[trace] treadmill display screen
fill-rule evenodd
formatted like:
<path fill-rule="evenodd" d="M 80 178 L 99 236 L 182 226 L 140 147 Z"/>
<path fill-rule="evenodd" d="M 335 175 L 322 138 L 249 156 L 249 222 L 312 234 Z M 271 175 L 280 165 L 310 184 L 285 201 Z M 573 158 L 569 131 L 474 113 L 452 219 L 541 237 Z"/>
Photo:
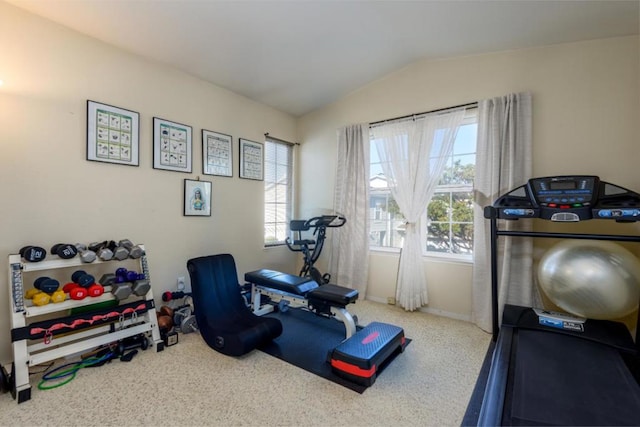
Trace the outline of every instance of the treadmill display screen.
<path fill-rule="evenodd" d="M 548 183 L 551 190 L 567 190 L 576 189 L 577 185 L 576 181 L 552 181 Z"/>

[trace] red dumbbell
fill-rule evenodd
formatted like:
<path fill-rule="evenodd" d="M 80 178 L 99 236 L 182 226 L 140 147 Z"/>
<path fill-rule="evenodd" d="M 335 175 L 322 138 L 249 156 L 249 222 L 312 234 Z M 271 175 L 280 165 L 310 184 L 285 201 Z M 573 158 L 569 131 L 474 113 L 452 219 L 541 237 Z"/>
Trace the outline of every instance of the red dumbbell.
<path fill-rule="evenodd" d="M 63 285 L 63 291 L 69 294 L 70 299 L 77 300 L 81 300 L 88 296 L 88 289 L 82 287 L 76 283 L 71 282 Z"/>

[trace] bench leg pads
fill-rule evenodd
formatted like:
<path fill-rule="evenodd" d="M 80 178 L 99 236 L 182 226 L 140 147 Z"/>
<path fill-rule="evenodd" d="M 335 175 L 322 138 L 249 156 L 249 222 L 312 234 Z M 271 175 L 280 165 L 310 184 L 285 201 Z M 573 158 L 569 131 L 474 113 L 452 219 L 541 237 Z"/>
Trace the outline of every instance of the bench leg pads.
<path fill-rule="evenodd" d="M 402 351 L 405 343 L 404 329 L 393 325 L 377 322 L 372 322 L 336 347 L 331 353 L 330 360 L 333 372 L 337 375 L 354 382 L 366 386 L 371 386 L 375 381 L 378 370 L 388 358 L 398 351 Z"/>

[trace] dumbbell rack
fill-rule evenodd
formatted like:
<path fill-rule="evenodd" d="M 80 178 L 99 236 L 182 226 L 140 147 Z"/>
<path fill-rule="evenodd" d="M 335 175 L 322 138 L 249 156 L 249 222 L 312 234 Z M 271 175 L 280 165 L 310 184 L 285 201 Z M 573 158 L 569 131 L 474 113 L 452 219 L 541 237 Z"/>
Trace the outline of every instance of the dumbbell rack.
<path fill-rule="evenodd" d="M 101 265 L 115 270 L 121 261 L 95 261 L 89 264 L 83 263 L 79 258 L 46 260 L 35 263 L 25 262 L 18 254 L 10 254 L 9 259 L 9 299 L 12 305 L 10 314 L 13 357 L 13 364 L 11 372 L 11 394 L 20 403 L 31 399 L 31 386 L 29 380 L 29 368 L 63 357 L 82 353 L 100 346 L 142 333 L 150 334 L 157 351 L 164 350 L 164 343 L 160 335 L 151 287 L 144 297 L 133 296 L 119 304 L 139 301 L 148 307 L 143 314 L 117 318 L 113 321 L 96 326 L 38 340 L 20 338 L 16 332 L 22 330 L 35 320 L 40 319 L 55 320 L 57 314 L 62 322 L 70 309 L 116 300 L 110 292 L 110 286 L 105 287 L 105 293 L 98 297 L 89 297 L 82 300 L 74 300 L 68 299 L 60 303 L 52 303 L 37 307 L 24 298 L 25 286 L 24 273 L 51 271 L 61 269 L 81 268 L 89 272 L 93 266 Z M 146 254 L 139 258 L 128 262 L 137 261 L 146 279 L 150 278 Z M 85 314 L 90 317 L 92 313 L 90 308 Z"/>

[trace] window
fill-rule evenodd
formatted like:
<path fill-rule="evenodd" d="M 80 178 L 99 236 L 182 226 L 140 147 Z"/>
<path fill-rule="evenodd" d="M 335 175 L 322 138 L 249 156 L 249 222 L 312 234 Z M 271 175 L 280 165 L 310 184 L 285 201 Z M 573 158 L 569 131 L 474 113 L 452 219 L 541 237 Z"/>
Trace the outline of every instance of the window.
<path fill-rule="evenodd" d="M 288 225 L 291 218 L 292 204 L 292 190 L 293 144 L 267 138 L 265 142 L 264 180 L 265 190 L 265 200 L 264 223 L 265 230 L 264 239 L 265 246 L 273 246 L 283 244 L 287 236 Z"/>
<path fill-rule="evenodd" d="M 473 183 L 475 172 L 475 160 L 477 133 L 477 108 L 467 112 L 467 116 L 458 131 L 452 153 L 447 161 L 447 165 L 428 208 L 422 223 L 426 225 L 423 248 L 425 253 L 471 255 L 473 246 Z M 405 228 L 405 220 L 391 194 L 378 157 L 373 139 L 371 143 L 370 176 L 370 244 L 372 248 L 402 248 Z"/>

